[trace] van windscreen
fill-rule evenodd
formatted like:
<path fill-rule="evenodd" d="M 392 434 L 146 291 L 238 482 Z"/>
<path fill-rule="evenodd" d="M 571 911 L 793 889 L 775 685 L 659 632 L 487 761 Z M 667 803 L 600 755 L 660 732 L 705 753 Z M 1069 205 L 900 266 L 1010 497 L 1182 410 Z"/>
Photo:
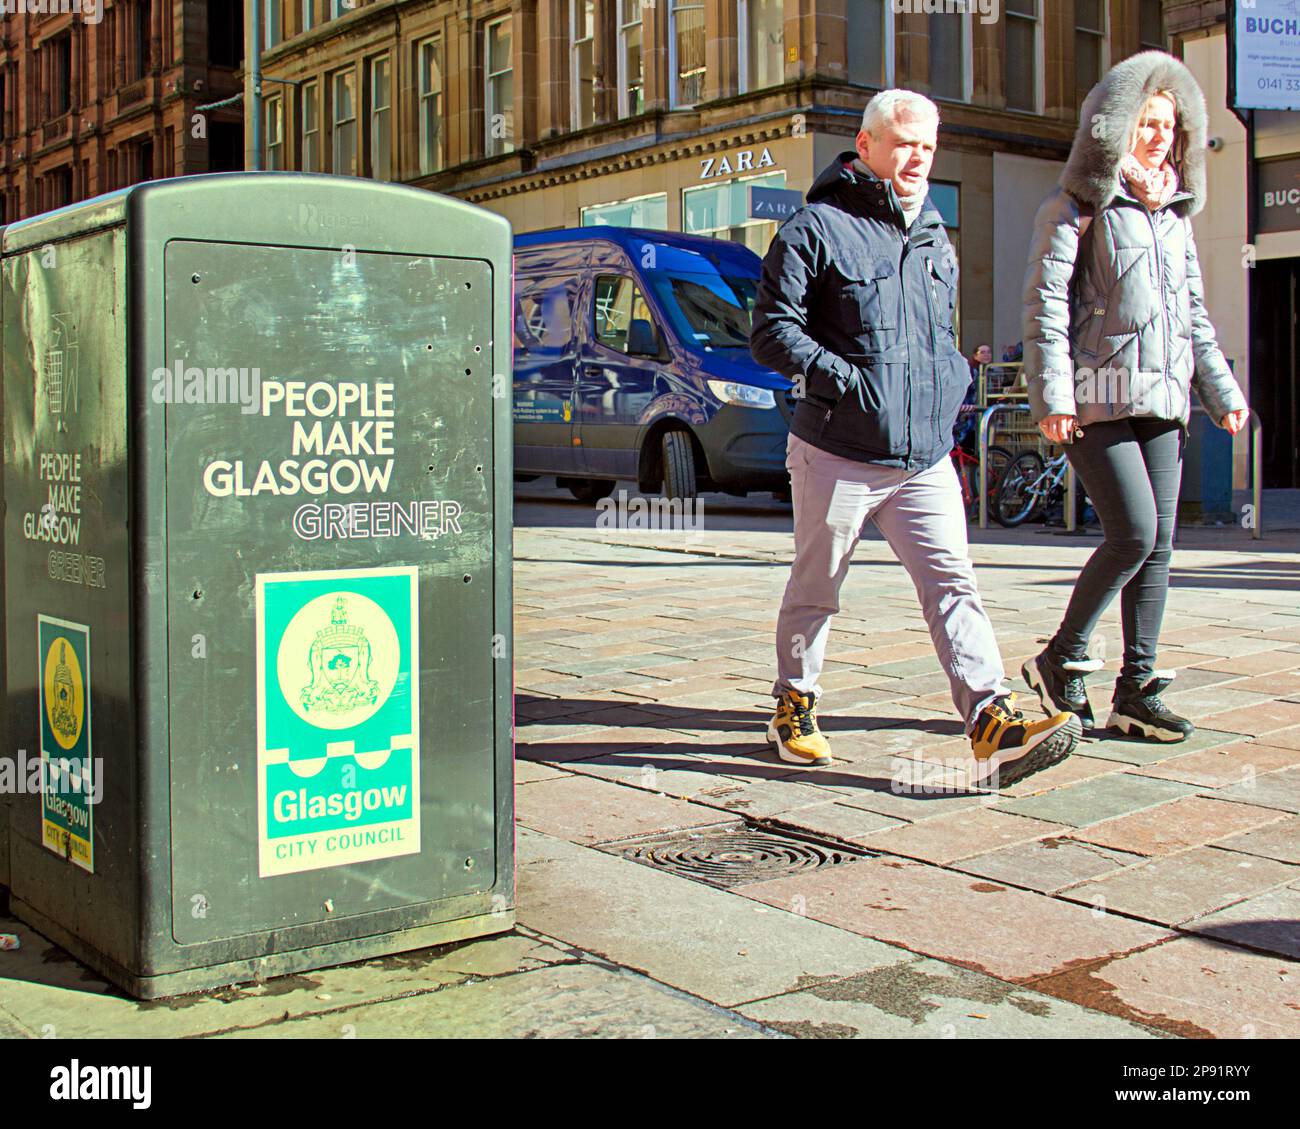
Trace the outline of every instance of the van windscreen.
<path fill-rule="evenodd" d="M 717 348 L 748 348 L 752 317 L 759 277 L 713 268 L 711 264 L 701 263 L 703 269 L 695 271 L 663 270 L 646 272 L 651 285 L 681 339 L 686 343 L 705 350 Z"/>

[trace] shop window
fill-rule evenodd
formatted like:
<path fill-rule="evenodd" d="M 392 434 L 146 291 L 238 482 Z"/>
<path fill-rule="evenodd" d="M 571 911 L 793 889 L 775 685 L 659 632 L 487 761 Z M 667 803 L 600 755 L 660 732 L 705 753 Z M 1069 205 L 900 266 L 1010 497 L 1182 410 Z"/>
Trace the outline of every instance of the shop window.
<path fill-rule="evenodd" d="M 581 226 L 615 226 L 667 230 L 667 193 L 660 193 L 581 208 Z"/>
<path fill-rule="evenodd" d="M 721 184 L 683 189 L 683 232 L 725 239 L 743 244 L 761 256 L 765 253 L 778 226 L 774 221 L 752 218 L 749 214 L 750 187 L 783 189 L 787 178 L 783 171 L 754 177 L 736 178 Z"/>

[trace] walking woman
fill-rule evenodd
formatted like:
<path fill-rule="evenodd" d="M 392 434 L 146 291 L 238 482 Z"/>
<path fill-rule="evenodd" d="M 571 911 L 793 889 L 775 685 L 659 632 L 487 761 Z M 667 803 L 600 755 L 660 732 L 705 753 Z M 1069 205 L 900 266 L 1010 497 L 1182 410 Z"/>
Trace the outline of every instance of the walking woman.
<path fill-rule="evenodd" d="M 1194 727 L 1160 701 L 1173 676 L 1154 667 L 1163 614 L 1192 388 L 1213 420 L 1234 436 L 1248 421 L 1247 403 L 1218 345 L 1204 304 L 1202 280 L 1190 220 L 1205 204 L 1206 111 L 1203 94 L 1183 63 L 1160 51 L 1131 56 L 1111 69 L 1087 97 L 1066 169 L 1037 215 L 1025 286 L 1024 357 L 1032 413 L 1046 439 L 1064 448 L 1102 523 L 1103 541 L 1081 571 L 1060 627 L 1043 652 L 1023 665 L 1023 675 L 1050 714 L 1067 709 L 1093 725 L 1083 675 L 1102 666 L 1085 654 L 1095 624 L 1116 594 L 1121 593 L 1124 653 L 1107 726 L 1128 734 L 1169 742 L 1187 739 Z"/>

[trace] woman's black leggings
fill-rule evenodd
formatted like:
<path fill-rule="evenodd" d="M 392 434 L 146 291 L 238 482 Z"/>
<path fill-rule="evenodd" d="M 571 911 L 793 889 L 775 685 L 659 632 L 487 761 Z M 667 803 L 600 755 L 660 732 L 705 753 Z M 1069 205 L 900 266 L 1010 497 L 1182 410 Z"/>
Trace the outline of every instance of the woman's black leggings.
<path fill-rule="evenodd" d="M 1145 682 L 1153 673 L 1165 603 L 1186 432 L 1179 422 L 1148 419 L 1124 419 L 1086 425 L 1083 436 L 1065 447 L 1070 462 L 1100 518 L 1104 540 L 1082 569 L 1053 646 L 1063 660 L 1084 659 L 1094 626 L 1117 592 L 1122 590 L 1124 658 L 1121 676 Z"/>

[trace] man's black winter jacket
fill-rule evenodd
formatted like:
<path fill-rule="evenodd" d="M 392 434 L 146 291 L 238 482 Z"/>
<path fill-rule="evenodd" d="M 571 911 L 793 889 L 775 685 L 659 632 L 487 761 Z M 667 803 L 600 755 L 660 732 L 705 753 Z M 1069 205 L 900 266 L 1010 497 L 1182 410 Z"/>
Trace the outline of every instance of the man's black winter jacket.
<path fill-rule="evenodd" d="M 756 361 L 794 380 L 797 402 L 791 431 L 821 449 L 850 459 L 916 470 L 931 466 L 951 450 L 953 426 L 970 383 L 969 366 L 956 347 L 953 320 L 957 275 L 955 258 L 939 213 L 929 198 L 908 231 L 892 185 L 855 171 L 852 152 L 843 154 L 816 179 L 804 207 L 783 223 L 765 257 L 749 345 Z"/>

